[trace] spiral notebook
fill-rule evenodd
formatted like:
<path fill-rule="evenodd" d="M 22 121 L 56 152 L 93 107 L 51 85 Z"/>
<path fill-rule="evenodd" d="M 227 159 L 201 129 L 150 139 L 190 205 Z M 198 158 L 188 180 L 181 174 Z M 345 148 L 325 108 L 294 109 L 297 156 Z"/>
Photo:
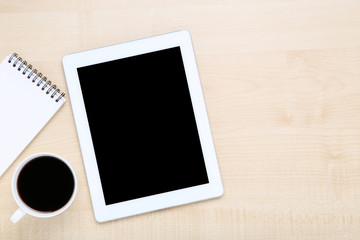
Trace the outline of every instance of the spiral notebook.
<path fill-rule="evenodd" d="M 12 54 L 4 59 L 0 65 L 0 176 L 1 176 L 54 115 L 66 101 L 62 92 L 44 76 L 24 60 L 16 54 Z"/>

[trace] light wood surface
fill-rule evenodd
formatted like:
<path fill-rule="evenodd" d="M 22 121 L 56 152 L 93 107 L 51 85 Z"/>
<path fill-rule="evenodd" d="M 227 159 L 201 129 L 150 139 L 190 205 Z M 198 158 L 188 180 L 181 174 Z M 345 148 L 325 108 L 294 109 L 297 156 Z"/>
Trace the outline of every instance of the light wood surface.
<path fill-rule="evenodd" d="M 100 224 L 95 221 L 71 108 L 69 100 L 0 179 L 0 239 L 235 239 L 360 239 L 360 2 L 347 0 L 205 0 L 157 1 L 81 0 L 46 1 L 0 0 L 0 59 L 12 52 L 16 52 L 46 74 L 49 79 L 67 92 L 61 61 L 62 57 L 67 54 L 183 29 L 190 30 L 193 42 L 225 191 L 221 198 L 145 214 Z M 13 172 L 20 161 L 31 154 L 44 151 L 59 154 L 68 160 L 76 170 L 79 182 L 78 194 L 72 206 L 65 213 L 50 219 L 42 219 L 26 216 L 16 225 L 8 220 L 17 207 L 11 193 L 10 183 Z M 99 91 L 106 91 L 112 84 L 105 79 L 99 79 Z"/>

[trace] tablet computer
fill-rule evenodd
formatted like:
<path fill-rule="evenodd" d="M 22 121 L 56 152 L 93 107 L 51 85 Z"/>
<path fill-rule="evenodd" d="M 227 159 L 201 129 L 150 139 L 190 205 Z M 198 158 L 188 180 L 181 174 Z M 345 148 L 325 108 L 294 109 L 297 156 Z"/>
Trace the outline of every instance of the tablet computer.
<path fill-rule="evenodd" d="M 186 30 L 67 55 L 63 59 L 63 65 L 70 98 L 96 220 L 101 222 L 221 196 L 223 192 L 223 188 L 197 67 L 190 35 Z"/>

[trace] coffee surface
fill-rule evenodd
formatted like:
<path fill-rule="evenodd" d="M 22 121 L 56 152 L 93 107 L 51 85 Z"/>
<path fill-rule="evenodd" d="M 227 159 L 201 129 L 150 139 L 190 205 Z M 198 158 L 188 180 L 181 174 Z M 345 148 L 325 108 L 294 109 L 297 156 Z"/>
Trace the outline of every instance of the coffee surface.
<path fill-rule="evenodd" d="M 19 175 L 17 183 L 18 192 L 20 197 L 26 205 L 35 210 L 45 212 L 53 212 L 63 207 L 70 199 L 74 190 L 74 178 L 72 173 L 68 166 L 63 162 L 56 158 L 48 156 L 43 156 L 32 160 L 24 166 Z"/>

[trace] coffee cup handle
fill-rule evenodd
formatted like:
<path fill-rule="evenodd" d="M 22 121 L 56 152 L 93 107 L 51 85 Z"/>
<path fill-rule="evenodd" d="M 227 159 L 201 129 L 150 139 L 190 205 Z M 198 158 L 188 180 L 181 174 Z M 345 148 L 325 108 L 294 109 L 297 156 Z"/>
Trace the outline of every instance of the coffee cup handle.
<path fill-rule="evenodd" d="M 13 214 L 10 219 L 13 223 L 17 223 L 23 216 L 25 216 L 26 213 L 20 208 L 16 210 Z"/>

